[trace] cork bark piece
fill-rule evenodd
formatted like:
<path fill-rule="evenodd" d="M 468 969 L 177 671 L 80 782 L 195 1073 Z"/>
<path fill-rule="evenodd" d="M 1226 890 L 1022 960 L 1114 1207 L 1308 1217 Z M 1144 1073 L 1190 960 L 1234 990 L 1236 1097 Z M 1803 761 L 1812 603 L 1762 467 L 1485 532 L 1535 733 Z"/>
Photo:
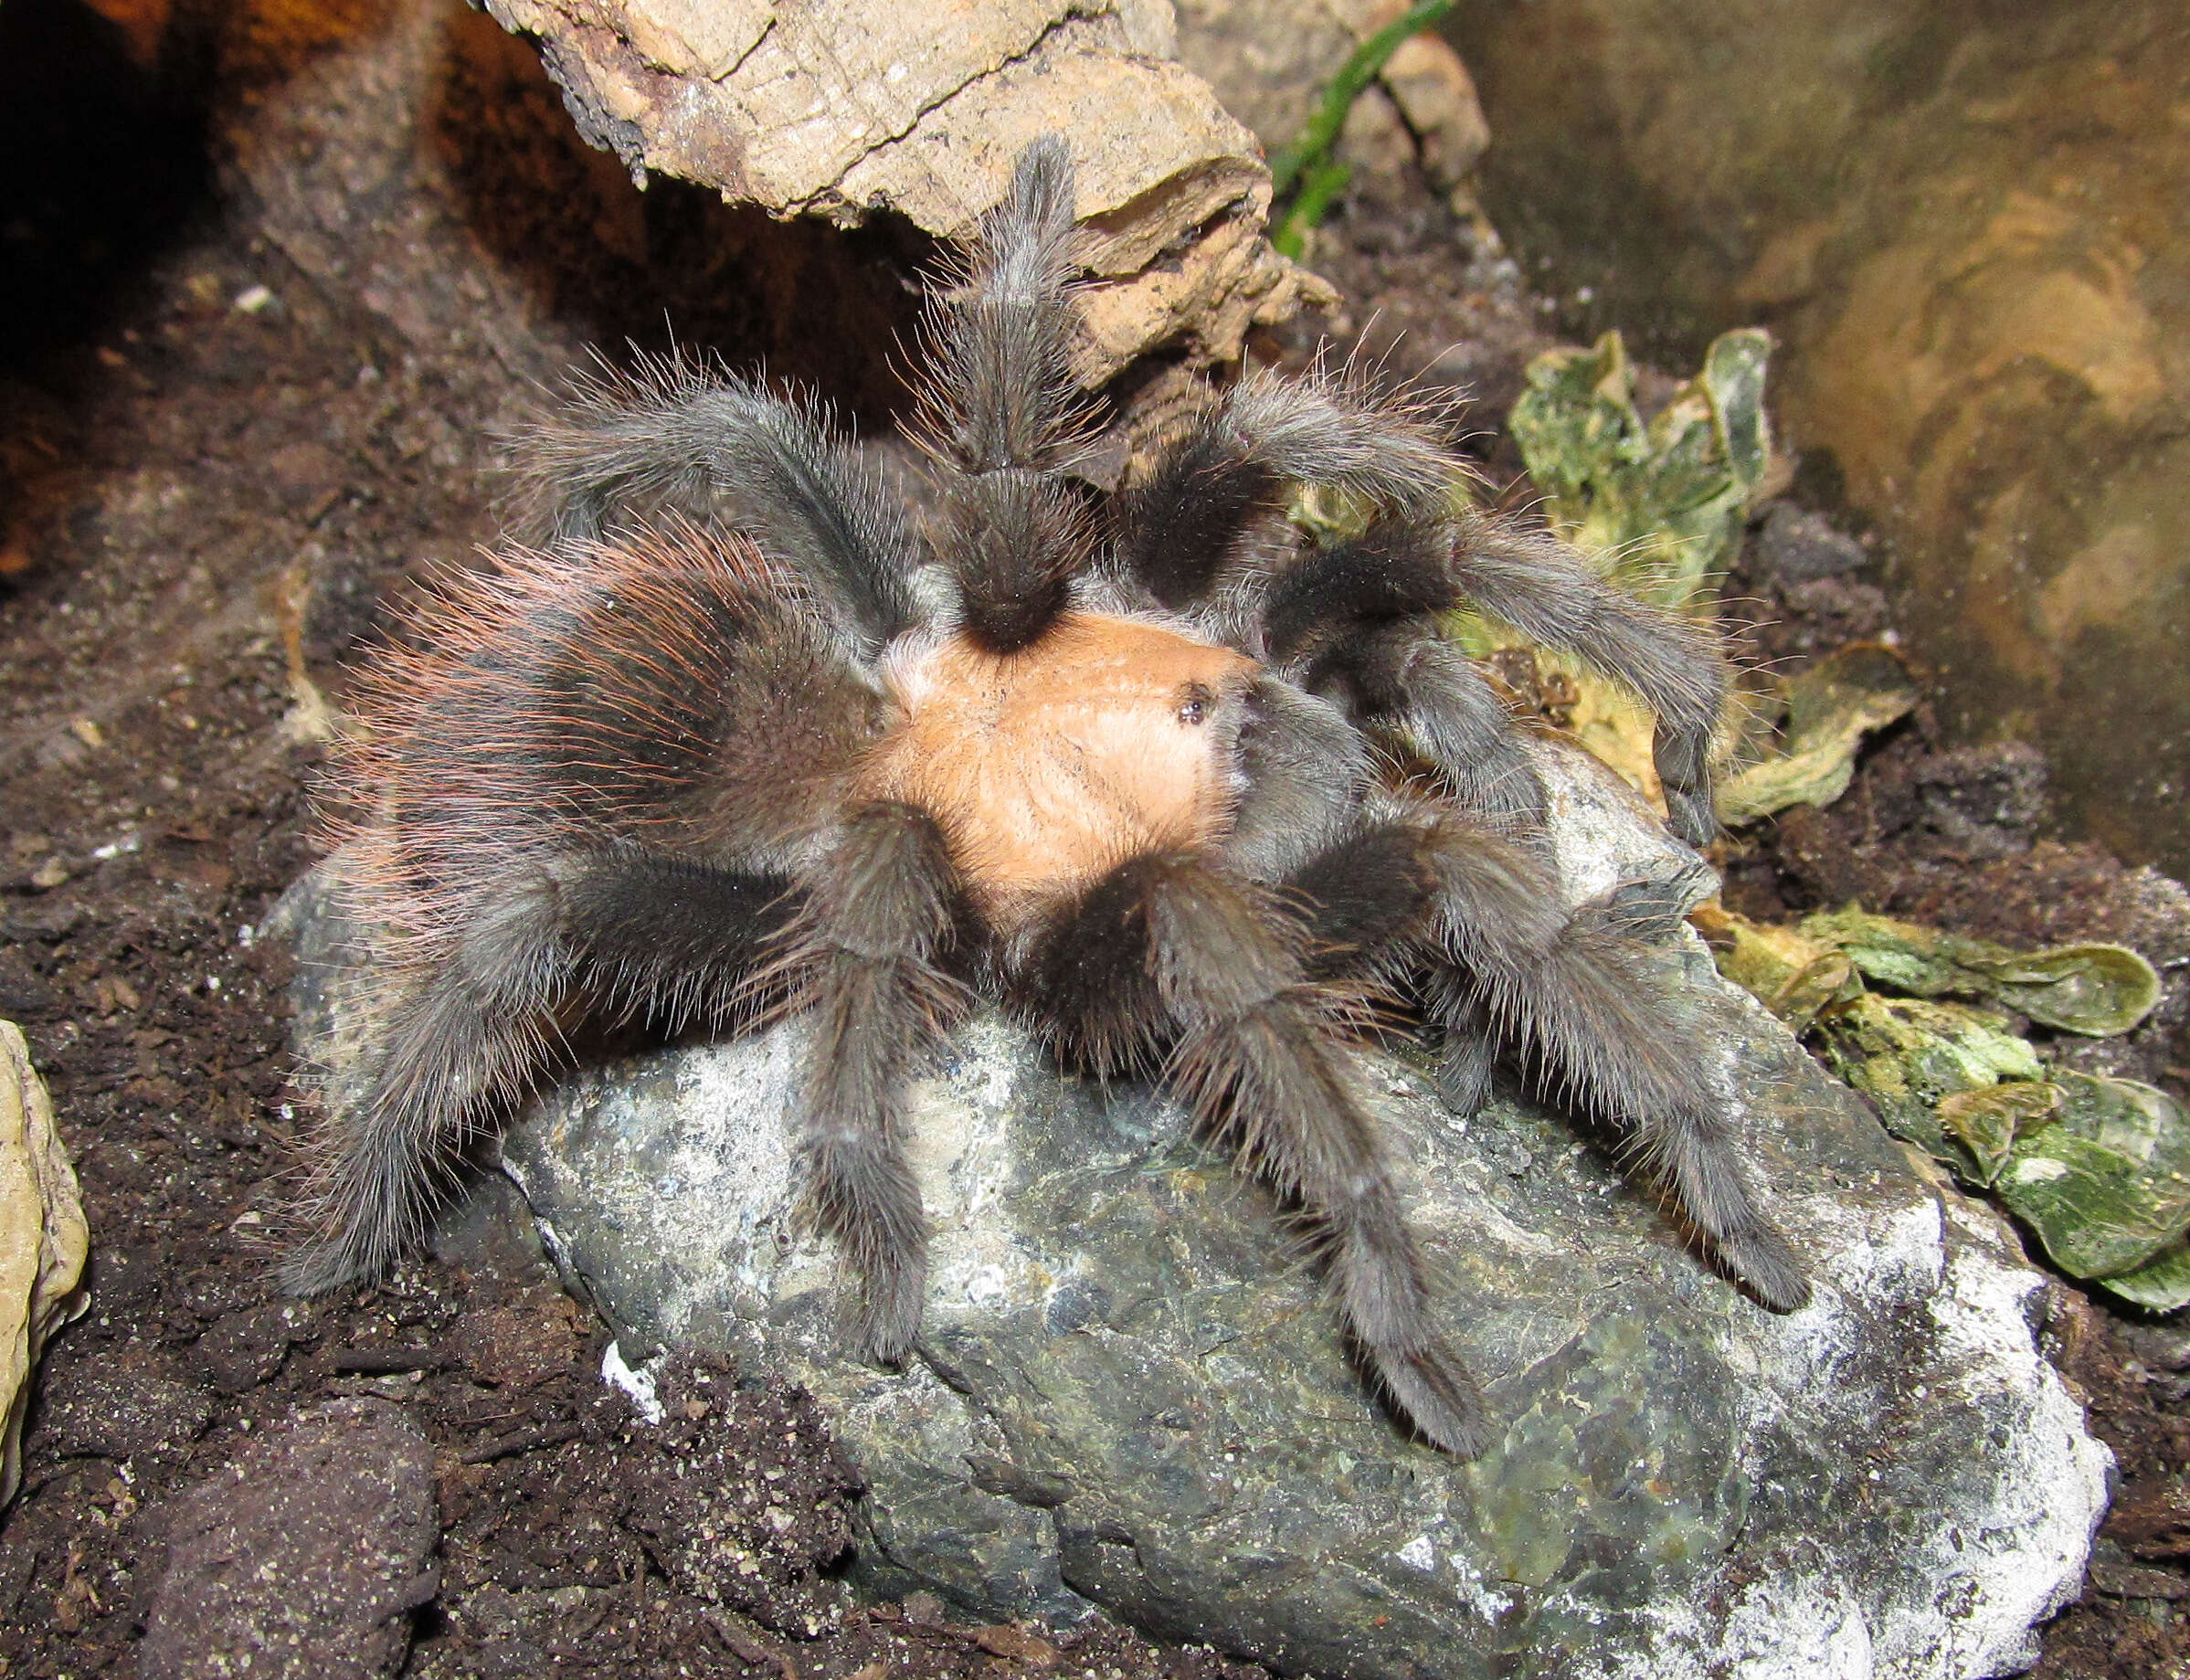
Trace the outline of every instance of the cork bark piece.
<path fill-rule="evenodd" d="M 1160 0 L 913 0 L 881 7 L 858 0 L 489 0 L 488 9 L 505 27 L 534 37 L 587 139 L 615 153 L 639 180 L 654 172 L 688 179 L 784 217 L 816 215 L 847 226 L 887 211 L 937 237 L 960 237 L 1000 197 L 1013 156 L 1040 134 L 1063 132 L 1073 144 L 1084 252 L 1095 290 L 1078 372 L 1093 386 L 1159 345 L 1202 364 L 1234 359 L 1250 327 L 1283 319 L 1323 286 L 1272 252 L 1263 238 L 1271 187 L 1256 139 L 1224 111 L 1208 84 L 1176 62 L 1171 8 Z"/>
<path fill-rule="evenodd" d="M 74 1171 L 55 1127 L 52 1106 L 18 1027 L 0 1020 L 0 1508 L 12 1499 L 19 1483 L 21 1435 L 33 1372 L 47 1337 L 88 1305 L 79 1284 L 89 1249 L 89 1233 Z"/>

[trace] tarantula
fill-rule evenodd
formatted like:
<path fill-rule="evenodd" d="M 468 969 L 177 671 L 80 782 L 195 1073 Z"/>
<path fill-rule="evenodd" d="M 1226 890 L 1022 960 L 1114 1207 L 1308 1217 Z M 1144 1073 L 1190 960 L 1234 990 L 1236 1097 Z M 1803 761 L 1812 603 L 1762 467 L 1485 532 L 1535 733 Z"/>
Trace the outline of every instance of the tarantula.
<path fill-rule="evenodd" d="M 902 1361 L 921 1324 L 926 1228 L 902 1140 L 905 1081 L 979 994 L 993 997 L 1095 1071 L 1155 1066 L 1281 1192 L 1310 1231 L 1349 1340 L 1396 1410 L 1436 1446 L 1468 1456 L 1486 1440 L 1478 1391 L 1443 1337 L 1385 1145 L 1362 1101 L 1349 1045 L 1375 999 L 1403 998 L 1441 1038 L 1451 1100 L 1473 1107 L 1502 1048 L 1525 1058 L 1580 1106 L 1624 1125 L 1724 1263 L 1775 1310 L 1807 1300 L 1802 1270 L 1747 1184 L 1675 978 L 1606 903 L 1564 910 L 1545 836 L 1544 788 L 1494 686 L 1434 623 L 1465 601 L 1625 681 L 1657 714 L 1656 761 L 1676 831 L 1698 843 L 1713 832 L 1708 754 L 1727 678 L 1711 636 L 1611 588 L 1556 539 L 1452 504 L 1457 466 L 1429 417 L 1343 377 L 1244 376 L 1135 488 L 1103 503 L 1068 473 L 1087 431 L 1072 380 L 1073 174 L 1065 144 L 1050 138 L 1020 156 L 1009 195 L 932 299 L 919 428 L 940 484 L 925 526 L 812 408 L 682 361 L 594 391 L 531 440 L 551 520 L 545 539 L 452 585 L 370 675 L 345 790 L 372 809 L 354 835 L 354 889 L 381 936 L 372 1042 L 327 1121 L 309 1238 L 285 1275 L 307 1293 L 378 1273 L 417 1238 L 464 1136 L 532 1077 L 574 1009 L 728 1025 L 763 1008 L 808 1011 L 815 1024 L 796 1125 L 810 1209 L 857 1270 L 846 1332 L 874 1360 Z M 1301 548 L 1284 512 L 1298 484 L 1338 486 L 1376 512 L 1359 538 Z"/>

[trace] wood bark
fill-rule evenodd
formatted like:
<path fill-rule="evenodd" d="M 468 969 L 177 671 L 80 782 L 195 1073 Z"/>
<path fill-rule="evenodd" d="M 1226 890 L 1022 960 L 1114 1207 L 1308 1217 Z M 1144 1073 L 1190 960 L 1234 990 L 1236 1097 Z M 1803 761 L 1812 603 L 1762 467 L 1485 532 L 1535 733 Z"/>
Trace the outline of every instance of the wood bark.
<path fill-rule="evenodd" d="M 694 181 L 785 217 L 814 214 L 848 226 L 888 211 L 940 238 L 962 237 L 1001 195 L 1017 152 L 1042 133 L 1061 132 L 1072 143 L 1090 280 L 1078 372 L 1090 386 L 1109 378 L 1146 352 L 1162 347 L 1199 365 L 1234 359 L 1250 327 L 1284 319 L 1306 298 L 1328 296 L 1322 283 L 1273 253 L 1264 238 L 1271 185 L 1255 137 L 1224 111 L 1209 85 L 1176 62 L 1176 29 L 1168 0 L 487 0 L 489 11 L 507 28 L 533 37 L 587 139 L 615 153 L 640 181 L 655 172 Z"/>

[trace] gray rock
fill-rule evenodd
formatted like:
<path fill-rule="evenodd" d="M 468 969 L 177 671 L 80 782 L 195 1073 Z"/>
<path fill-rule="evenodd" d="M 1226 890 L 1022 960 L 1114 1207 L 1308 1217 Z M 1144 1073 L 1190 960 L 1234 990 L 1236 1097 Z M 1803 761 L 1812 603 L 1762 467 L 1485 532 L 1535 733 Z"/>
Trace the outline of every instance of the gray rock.
<path fill-rule="evenodd" d="M 1765 572 L 1783 584 L 1798 585 L 1854 572 L 1867 565 L 1870 557 L 1860 543 L 1836 529 L 1822 516 L 1783 501 L 1772 505 L 1757 534 L 1758 556 Z"/>
<path fill-rule="evenodd" d="M 974 1019 L 915 1095 L 912 1148 L 935 1229 L 925 1337 L 901 1375 L 847 1361 L 833 1336 L 839 1263 L 797 1217 L 788 1121 L 804 1028 L 595 1068 L 552 1094 L 507 1135 L 503 1153 L 567 1281 L 590 1294 L 632 1352 L 677 1343 L 723 1350 L 809 1387 L 868 1478 L 861 1569 L 878 1588 L 935 1590 L 971 1615 L 1075 1619 L 1095 1604 L 1156 1632 L 1250 1654 L 1285 1671 L 1354 1676 L 1991 1675 L 2031 1661 L 2031 1626 L 2074 1593 L 2104 1499 L 2109 1458 L 2034 1342 L 2047 1292 L 1998 1219 L 1919 1178 L 1897 1145 L 1762 1011 L 1721 983 L 1687 934 L 1687 965 L 1713 1023 L 1696 1051 L 1721 1067 L 1779 1219 L 1810 1257 L 1818 1299 L 1801 1315 L 1772 1317 L 1713 1273 L 1648 1193 L 1620 1176 L 1603 1140 L 1532 1105 L 1505 1099 L 1463 1122 L 1405 1061 L 1368 1058 L 1377 1109 L 1412 1157 L 1415 1209 L 1459 1345 L 1505 1433 L 1477 1463 L 1461 1465 L 1408 1440 L 1367 1392 L 1309 1272 L 1285 1252 L 1272 1200 L 1151 1093 L 1060 1078 L 1045 1053 L 993 1013 Z M 1683 906 L 1712 883 L 1590 760 L 1546 757 L 1568 890 L 1577 900 L 1618 889 Z"/>

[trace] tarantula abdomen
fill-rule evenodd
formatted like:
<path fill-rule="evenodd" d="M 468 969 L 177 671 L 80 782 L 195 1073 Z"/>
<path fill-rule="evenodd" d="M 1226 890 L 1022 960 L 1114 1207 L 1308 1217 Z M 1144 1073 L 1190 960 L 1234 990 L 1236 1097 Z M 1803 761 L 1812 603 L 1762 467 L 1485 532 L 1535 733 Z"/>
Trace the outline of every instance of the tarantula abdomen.
<path fill-rule="evenodd" d="M 815 1024 L 796 1120 L 809 1206 L 858 1274 L 846 1327 L 859 1348 L 893 1363 L 918 1346 L 926 1224 L 904 1148 L 905 1084 L 980 994 L 1000 1000 L 1074 1060 L 1158 1071 L 1298 1212 L 1360 1363 L 1405 1421 L 1447 1452 L 1473 1453 L 1486 1439 L 1480 1400 L 1441 1326 L 1387 1146 L 1361 1094 L 1355 1046 L 1377 1019 L 1409 1014 L 1444 1041 L 1456 1087 L 1477 1091 L 1502 1051 L 1575 1107 L 1629 1131 L 1642 1161 L 1762 1302 L 1785 1311 L 1807 1299 L 1799 1264 L 1758 1203 L 1713 1076 L 1691 1051 L 1680 980 L 1605 906 L 1566 907 L 1549 858 L 1543 785 L 1493 682 L 1435 628 L 1462 601 L 1582 654 L 1656 708 L 1658 767 L 1680 833 L 1709 831 L 1709 743 L 1727 680 L 1709 632 L 1621 595 L 1550 536 L 1449 507 L 1455 462 L 1432 417 L 1339 379 L 1242 378 L 1131 491 L 1094 506 L 1066 481 L 1083 410 L 1070 380 L 1073 174 L 1063 142 L 1031 147 L 954 285 L 936 294 L 922 424 L 936 469 L 922 519 L 805 405 L 694 364 L 647 365 L 544 424 L 531 449 L 547 536 L 456 581 L 366 676 L 364 729 L 337 772 L 363 824 L 356 913 L 386 931 L 372 959 L 379 1002 L 360 1078 L 335 1095 L 319 1144 L 312 1234 L 287 1272 L 305 1290 L 375 1274 L 416 1238 L 461 1140 L 538 1074 L 562 1022 L 581 1007 L 741 1031 L 761 1009 L 805 1011 Z M 1299 483 L 1344 486 L 1375 512 L 1357 539 L 1285 543 L 1285 503 Z"/>

